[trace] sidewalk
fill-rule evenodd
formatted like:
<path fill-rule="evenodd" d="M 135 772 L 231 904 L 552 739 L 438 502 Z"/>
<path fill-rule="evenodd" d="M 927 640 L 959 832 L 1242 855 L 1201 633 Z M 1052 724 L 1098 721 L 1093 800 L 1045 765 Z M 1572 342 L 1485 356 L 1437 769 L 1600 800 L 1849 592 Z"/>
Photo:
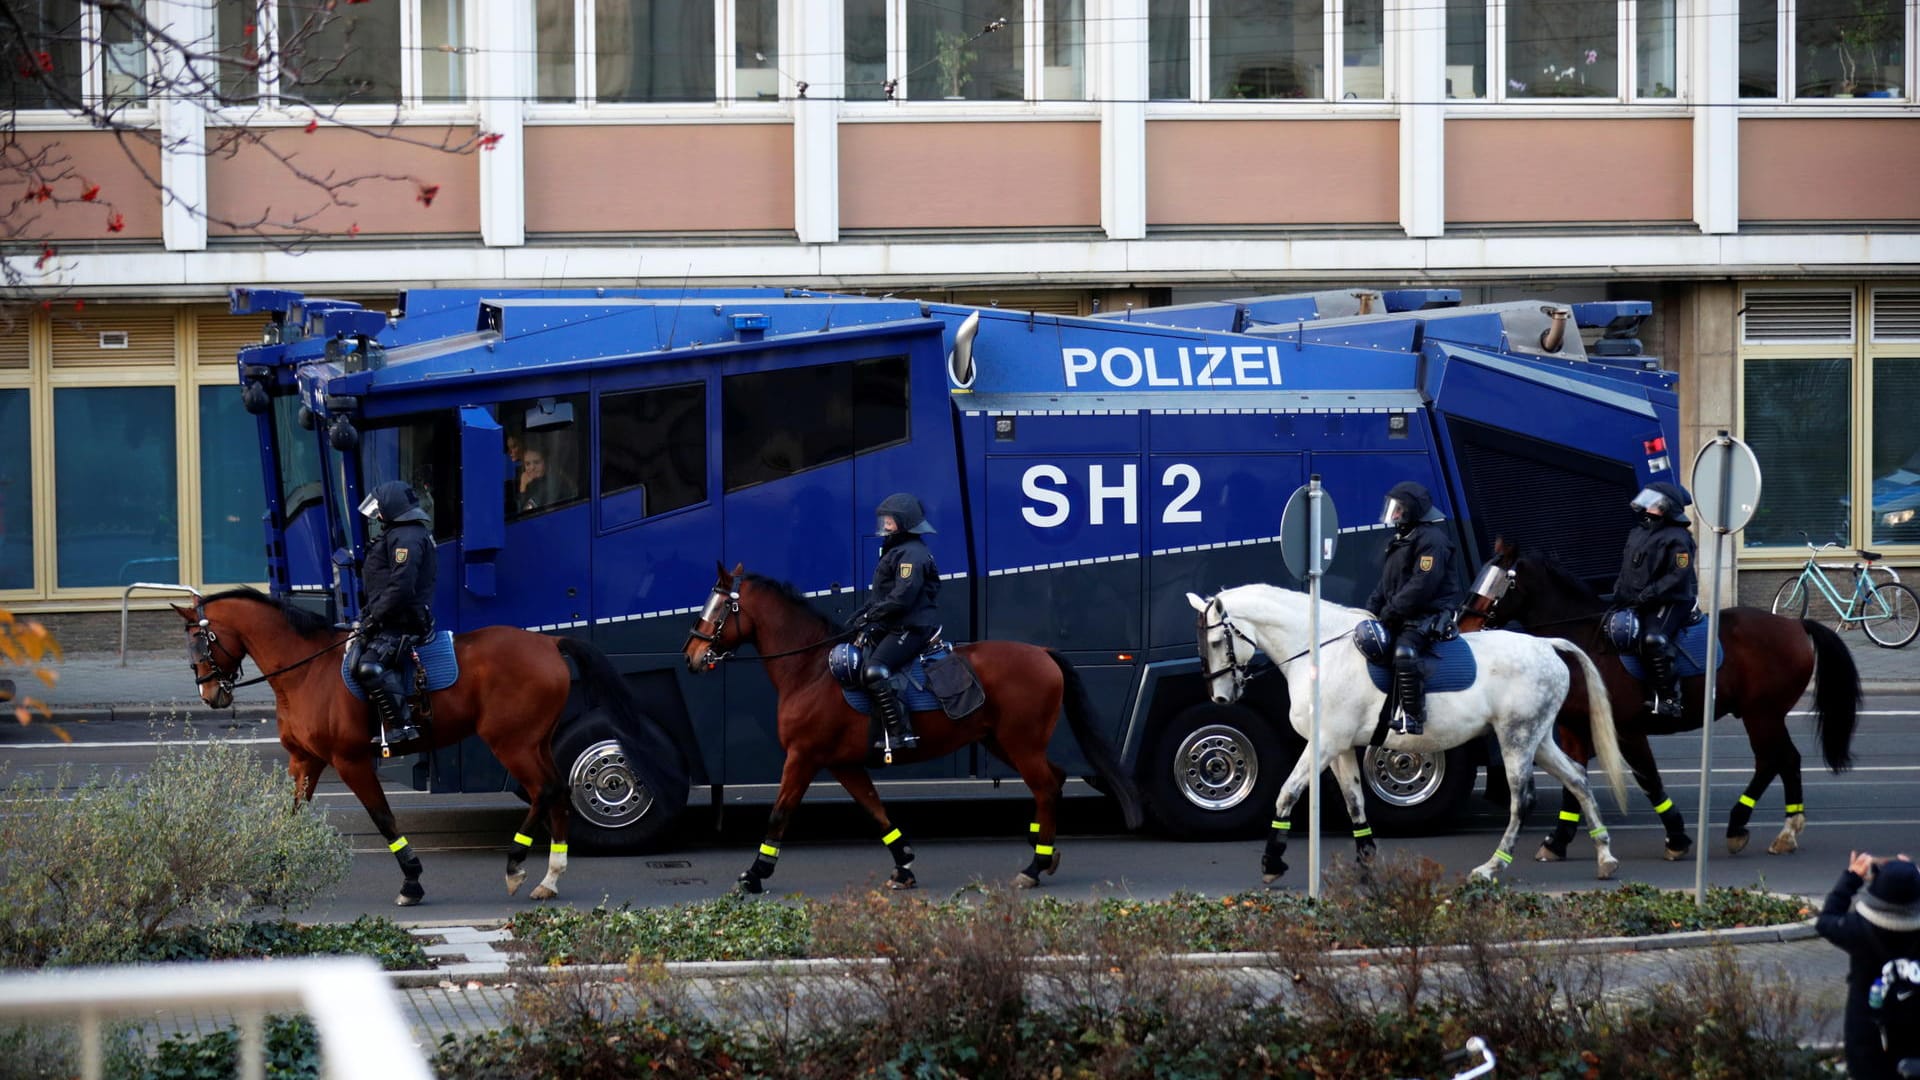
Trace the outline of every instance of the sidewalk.
<path fill-rule="evenodd" d="M 131 653 L 123 667 L 118 656 L 111 653 L 76 653 L 55 666 L 59 674 L 59 685 L 48 689 L 28 672 L 10 671 L 21 695 L 31 695 L 46 703 L 59 718 L 73 721 L 140 720 L 172 714 L 203 720 L 257 721 L 272 718 L 274 697 L 265 683 L 236 689 L 233 708 L 216 712 L 202 704 L 184 653 Z M 1897 651 L 1878 647 L 1857 630 L 1843 634 L 1868 694 L 1920 693 L 1920 640 Z M 244 678 L 259 674 L 250 663 Z"/>

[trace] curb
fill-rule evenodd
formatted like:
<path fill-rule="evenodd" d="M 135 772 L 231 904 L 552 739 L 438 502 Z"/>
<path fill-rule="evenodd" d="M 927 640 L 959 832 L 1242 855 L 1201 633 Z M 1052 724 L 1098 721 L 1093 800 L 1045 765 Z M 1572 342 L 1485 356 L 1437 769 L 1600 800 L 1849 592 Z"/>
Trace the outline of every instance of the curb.
<path fill-rule="evenodd" d="M 1500 951 L 1523 954 L 1555 950 L 1576 954 L 1646 952 L 1720 946 L 1738 946 L 1789 942 L 1816 937 L 1813 919 L 1780 925 L 1643 936 L 1546 940 L 1505 947 Z M 805 959 L 665 962 L 666 973 L 685 978 L 725 979 L 768 974 L 815 976 L 841 975 L 892 963 L 884 958 Z M 392 971 L 385 974 L 396 989 L 431 988 L 450 982 L 467 988 L 509 984 L 537 977 L 565 974 L 623 976 L 630 970 L 625 964 L 594 964 L 514 971 L 459 973 L 436 969 Z M 1278 966 L 1277 953 L 1176 953 L 1167 959 L 1182 968 L 1262 968 Z M 1397 956 L 1399 949 L 1338 950 L 1323 954 L 1330 962 L 1353 966 L 1371 965 Z M 1438 946 L 1424 951 L 1427 958 L 1436 962 L 1465 959 L 1472 954 L 1466 946 Z M 1085 956 L 1044 956 L 1031 958 L 1035 969 L 1084 966 Z"/>
<path fill-rule="evenodd" d="M 166 703 L 127 703 L 81 706 L 50 706 L 53 710 L 52 722 L 111 722 L 144 721 L 170 715 L 182 715 L 208 722 L 265 723 L 276 719 L 276 709 L 273 705 L 237 706 L 222 710 L 212 710 L 197 700 L 190 702 Z"/>
<path fill-rule="evenodd" d="M 1861 692 L 1867 694 L 1903 695 L 1920 693 L 1920 681 L 1862 681 Z"/>

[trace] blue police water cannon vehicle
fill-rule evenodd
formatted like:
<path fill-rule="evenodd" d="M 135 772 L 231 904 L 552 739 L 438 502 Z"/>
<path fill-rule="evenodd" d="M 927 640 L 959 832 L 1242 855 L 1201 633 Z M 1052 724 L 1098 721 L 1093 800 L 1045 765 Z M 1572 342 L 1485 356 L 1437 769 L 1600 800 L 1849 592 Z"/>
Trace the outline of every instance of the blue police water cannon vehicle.
<path fill-rule="evenodd" d="M 1301 742 L 1288 724 L 1284 680 L 1260 679 L 1231 707 L 1205 700 L 1187 594 L 1258 580 L 1296 587 L 1278 553 L 1279 514 L 1291 491 L 1319 473 L 1345 526 L 1324 590 L 1334 602 L 1361 604 L 1376 580 L 1389 533 L 1375 522 L 1386 489 L 1407 478 L 1426 485 L 1472 566 L 1500 535 L 1555 551 L 1579 574 L 1609 579 L 1631 518 L 1621 509 L 1646 481 L 1671 477 L 1678 428 L 1674 379 L 1638 348 L 1646 303 L 1460 305 L 1454 289 L 1339 290 L 1070 317 L 794 289 L 637 289 L 409 290 L 393 314 L 283 291 L 234 289 L 232 310 L 266 316 L 261 342 L 238 357 L 244 396 L 259 422 L 270 587 L 355 618 L 364 522 L 351 510 L 377 482 L 401 478 L 418 489 L 439 548 L 438 623 L 454 631 L 501 623 L 590 638 L 623 670 L 651 722 L 683 749 L 690 780 L 724 801 L 770 801 L 781 769 L 771 686 L 756 664 L 725 664 L 717 676 L 689 677 L 680 653 L 718 560 L 791 583 L 835 620 L 859 609 L 879 555 L 872 509 L 894 491 L 917 494 L 938 531 L 927 537 L 946 583 L 938 598 L 948 640 L 1015 638 L 1058 649 L 1074 661 L 1163 830 L 1208 837 L 1261 827 Z M 639 735 L 604 731 L 592 745 L 559 734 L 581 844 L 622 851 L 652 844 L 678 812 L 618 768 Z M 1468 796 L 1485 748 L 1470 746 L 1436 756 L 1367 750 L 1363 768 L 1382 828 L 1437 828 Z M 972 750 L 881 774 L 893 797 L 989 784 L 1011 775 L 998 761 Z M 415 766 L 415 784 L 439 790 L 501 790 L 506 776 L 472 739 Z M 1054 758 L 1090 774 L 1063 727 Z"/>

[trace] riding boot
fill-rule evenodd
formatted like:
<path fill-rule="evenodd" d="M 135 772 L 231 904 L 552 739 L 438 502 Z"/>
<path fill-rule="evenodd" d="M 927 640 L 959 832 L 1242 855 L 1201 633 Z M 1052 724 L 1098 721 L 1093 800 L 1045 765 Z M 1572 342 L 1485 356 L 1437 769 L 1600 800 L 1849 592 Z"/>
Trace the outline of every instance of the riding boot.
<path fill-rule="evenodd" d="M 886 764 L 891 764 L 894 752 L 910 751 L 916 748 L 919 740 L 911 727 L 910 718 L 890 680 L 881 680 L 868 687 L 876 712 L 885 729 L 884 738 L 875 746 L 883 755 Z"/>
<path fill-rule="evenodd" d="M 384 672 L 367 687 L 370 703 L 379 719 L 383 731 L 372 740 L 384 746 L 402 744 L 418 739 L 420 734 L 417 728 L 409 723 L 407 696 L 402 673 L 390 670 Z"/>
<path fill-rule="evenodd" d="M 1403 668 L 1395 670 L 1395 687 L 1400 711 L 1393 726 L 1404 734 L 1418 736 L 1424 733 L 1424 681 L 1419 670 L 1412 668 Z"/>
<path fill-rule="evenodd" d="M 1649 649 L 1644 659 L 1647 673 L 1647 688 L 1653 697 L 1652 708 L 1654 715 L 1667 719 L 1681 719 L 1683 714 L 1682 703 L 1678 695 L 1674 659 L 1667 651 L 1660 649 Z"/>

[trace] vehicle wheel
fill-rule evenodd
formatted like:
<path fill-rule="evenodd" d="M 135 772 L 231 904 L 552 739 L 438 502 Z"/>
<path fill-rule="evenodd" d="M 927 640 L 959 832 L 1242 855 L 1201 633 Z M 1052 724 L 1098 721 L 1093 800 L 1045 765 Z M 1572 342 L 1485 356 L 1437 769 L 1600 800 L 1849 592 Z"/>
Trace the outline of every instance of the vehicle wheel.
<path fill-rule="evenodd" d="M 594 710 L 566 722 L 554 741 L 555 761 L 559 769 L 571 812 L 570 842 L 584 854 L 633 854 L 659 847 L 685 803 L 685 787 L 675 792 L 657 792 L 636 766 L 635 749 L 647 745 L 643 740 L 619 729 L 611 717 Z"/>
<path fill-rule="evenodd" d="M 1425 754 L 1383 747 L 1367 747 L 1361 758 L 1362 785 L 1367 801 L 1368 823 L 1380 831 L 1404 834 L 1437 831 L 1450 823 L 1470 794 L 1476 772 L 1469 748 L 1460 746 L 1440 754 Z"/>
<path fill-rule="evenodd" d="M 1867 601 L 1868 618 L 1863 623 L 1864 630 L 1875 643 L 1888 648 L 1899 648 L 1913 640 L 1920 631 L 1920 603 L 1911 589 L 1904 584 L 1891 583 L 1877 585 L 1878 602 Z"/>
<path fill-rule="evenodd" d="M 1272 724 L 1253 710 L 1237 705 L 1198 704 L 1180 712 L 1150 736 L 1136 771 L 1155 826 L 1178 839 L 1210 839 L 1245 834 L 1266 828 L 1280 786 L 1292 762 Z"/>
<path fill-rule="evenodd" d="M 1783 582 L 1777 591 L 1773 599 L 1771 610 L 1774 615 L 1792 618 L 1805 618 L 1809 604 L 1809 594 L 1804 577 L 1796 577 Z"/>

